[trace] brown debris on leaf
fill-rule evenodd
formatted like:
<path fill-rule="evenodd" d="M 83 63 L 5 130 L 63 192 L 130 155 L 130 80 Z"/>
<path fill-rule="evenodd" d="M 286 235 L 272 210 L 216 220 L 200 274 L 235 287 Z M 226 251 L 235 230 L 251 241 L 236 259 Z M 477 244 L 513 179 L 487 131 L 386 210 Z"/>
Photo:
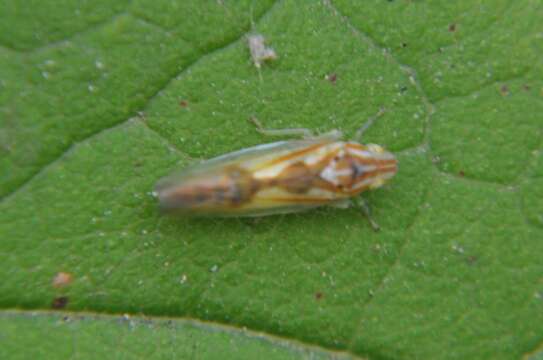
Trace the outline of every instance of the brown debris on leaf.
<path fill-rule="evenodd" d="M 53 279 L 52 283 L 53 287 L 58 288 L 64 287 L 68 285 L 72 282 L 73 278 L 71 274 L 70 273 L 62 272 L 58 272 Z"/>

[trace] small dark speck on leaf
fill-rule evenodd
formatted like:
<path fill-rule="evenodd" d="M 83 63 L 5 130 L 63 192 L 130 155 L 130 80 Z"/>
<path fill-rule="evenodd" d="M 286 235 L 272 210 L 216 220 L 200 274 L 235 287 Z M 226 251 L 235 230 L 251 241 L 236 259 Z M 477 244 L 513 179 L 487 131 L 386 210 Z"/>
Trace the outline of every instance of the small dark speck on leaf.
<path fill-rule="evenodd" d="M 448 28 L 449 32 L 455 32 L 456 30 L 456 25 L 457 24 L 454 23 L 450 24 Z"/>
<path fill-rule="evenodd" d="M 53 309 L 62 309 L 66 307 L 69 301 L 69 298 L 66 296 L 62 296 L 55 298 L 52 303 L 51 306 Z"/>
<path fill-rule="evenodd" d="M 315 299 L 318 300 L 322 299 L 323 297 L 323 293 L 321 292 L 316 292 L 315 295 Z"/>
<path fill-rule="evenodd" d="M 325 77 L 330 83 L 335 84 L 337 79 L 337 74 L 334 73 L 326 75 L 326 77 Z"/>
<path fill-rule="evenodd" d="M 401 46 L 403 47 L 401 48 L 405 48 L 409 45 L 406 44 L 408 43 L 402 42 Z"/>
<path fill-rule="evenodd" d="M 525 84 L 522 86 L 523 90 L 528 91 L 531 89 L 530 85 L 526 84 Z"/>
<path fill-rule="evenodd" d="M 460 170 L 458 174 L 459 174 L 460 177 L 464 177 L 465 175 L 464 171 L 462 170 Z"/>
<path fill-rule="evenodd" d="M 466 262 L 470 265 L 472 265 L 477 262 L 478 258 L 476 256 L 472 255 L 468 257 L 467 256 Z"/>
<path fill-rule="evenodd" d="M 506 96 L 509 95 L 509 89 L 507 85 L 505 84 L 500 87 L 500 94 L 501 92 L 502 96 Z"/>
<path fill-rule="evenodd" d="M 188 106 L 188 102 L 185 100 L 181 100 L 179 103 L 180 106 L 184 108 L 186 108 Z"/>
<path fill-rule="evenodd" d="M 400 92 L 403 93 L 407 91 L 408 90 L 407 86 L 403 86 L 400 88 Z"/>

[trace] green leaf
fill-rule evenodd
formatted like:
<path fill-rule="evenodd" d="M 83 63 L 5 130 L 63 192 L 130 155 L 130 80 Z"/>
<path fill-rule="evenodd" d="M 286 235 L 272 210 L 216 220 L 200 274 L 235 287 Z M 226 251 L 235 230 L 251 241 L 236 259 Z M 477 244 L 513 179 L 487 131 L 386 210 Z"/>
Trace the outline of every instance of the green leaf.
<path fill-rule="evenodd" d="M 345 356 L 382 359 L 539 358 L 543 341 L 543 104 L 543 4 L 539 1 L 323 1 L 95 1 L 91 3 L 67 1 L 11 1 L 0 4 L 0 321 L 0 346 L 21 359 L 32 356 L 32 343 L 53 354 L 88 354 L 111 336 L 103 354 L 121 341 L 130 355 L 156 358 L 195 350 L 208 359 L 223 355 L 254 358 L 262 350 L 266 357 L 332 357 L 337 349 Z M 338 127 L 349 137 L 383 106 L 388 111 L 365 133 L 365 141 L 383 145 L 397 154 L 401 169 L 391 184 L 366 196 L 382 231 L 375 233 L 358 210 L 321 209 L 307 213 L 252 219 L 187 219 L 161 216 L 151 192 L 158 179 L 183 165 L 267 141 L 246 120 L 255 115 L 267 128 L 305 127 L 322 132 Z M 247 33 L 261 32 L 279 57 L 256 70 L 246 45 Z M 128 314 L 140 323 L 135 331 L 120 319 L 87 313 Z M 41 312 L 52 307 L 68 309 L 75 321 L 65 324 L 58 315 Z M 230 327 L 245 327 L 271 340 L 264 344 Z M 193 327 L 184 319 L 213 324 Z M 147 328 L 138 314 L 152 317 Z M 59 285 L 58 273 L 70 274 L 65 281 Z M 172 326 L 155 317 L 172 318 Z"/>
<path fill-rule="evenodd" d="M 46 357 L 58 359 L 75 357 L 79 359 L 116 358 L 116 353 L 119 358 L 164 358 L 249 359 L 260 358 L 271 359 L 325 359 L 333 357 L 337 359 L 348 359 L 347 354 L 327 352 L 316 347 L 309 347 L 268 335 L 211 323 L 204 323 L 192 320 L 169 319 L 123 316 L 98 316 L 90 314 L 46 313 L 4 312 L 0 317 L 0 335 L 3 339 L 0 354 L 4 359 L 26 359 L 30 356 L 38 358 Z M 22 339 L 19 334 L 26 334 Z"/>

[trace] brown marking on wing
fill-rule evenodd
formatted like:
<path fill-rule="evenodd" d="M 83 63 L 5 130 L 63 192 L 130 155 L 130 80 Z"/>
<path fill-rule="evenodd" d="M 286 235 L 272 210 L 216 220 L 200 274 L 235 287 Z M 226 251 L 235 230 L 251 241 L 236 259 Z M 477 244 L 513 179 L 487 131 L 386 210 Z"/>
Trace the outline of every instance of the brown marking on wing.
<path fill-rule="evenodd" d="M 333 184 L 326 180 L 321 178 L 322 177 L 318 177 L 314 182 L 313 185 L 316 189 L 317 188 L 331 192 L 336 193 L 340 193 L 343 191 L 343 187 Z"/>
<path fill-rule="evenodd" d="M 232 166 L 225 169 L 223 173 L 217 174 L 208 178 L 195 179 L 195 180 L 181 185 L 172 192 L 169 196 L 168 202 L 172 204 L 174 208 L 188 209 L 193 210 L 213 208 L 232 207 L 240 206 L 250 201 L 254 194 L 259 190 L 261 186 L 260 182 L 252 177 L 251 173 L 236 166 Z"/>
<path fill-rule="evenodd" d="M 335 185 L 331 184 L 319 176 L 321 172 L 337 155 L 340 149 L 335 149 L 318 162 L 312 165 L 308 165 L 301 160 L 293 163 L 282 170 L 276 177 L 260 180 L 260 189 L 268 187 L 279 187 L 293 194 L 305 194 L 313 188 L 318 188 L 333 192 L 338 191 Z M 317 144 L 317 146 L 313 146 L 309 149 L 305 149 L 295 154 L 289 154 L 289 156 L 294 158 L 309 151 L 313 151 L 324 144 Z M 289 202 L 295 202 L 301 198 L 293 196 Z M 317 202 L 324 201 L 330 201 L 330 198 L 316 200 Z M 286 159 L 286 156 L 282 158 Z"/>
<path fill-rule="evenodd" d="M 337 161 L 341 161 L 341 159 L 338 159 L 338 154 L 341 149 L 337 148 L 311 167 L 314 178 L 312 185 L 314 187 L 335 193 L 343 193 L 343 185 L 338 186 L 327 181 L 318 175 L 335 159 Z"/>
<path fill-rule="evenodd" d="M 230 187 L 226 194 L 231 196 L 226 198 L 230 205 L 234 206 L 238 206 L 250 201 L 254 194 L 259 190 L 260 186 L 258 180 L 254 179 L 251 173 L 238 167 L 233 167 L 226 170 L 231 182 Z"/>
<path fill-rule="evenodd" d="M 287 167 L 279 174 L 275 180 L 275 184 L 291 193 L 300 194 L 307 193 L 313 186 L 315 175 L 314 171 L 303 162 L 299 161 L 292 164 Z"/>

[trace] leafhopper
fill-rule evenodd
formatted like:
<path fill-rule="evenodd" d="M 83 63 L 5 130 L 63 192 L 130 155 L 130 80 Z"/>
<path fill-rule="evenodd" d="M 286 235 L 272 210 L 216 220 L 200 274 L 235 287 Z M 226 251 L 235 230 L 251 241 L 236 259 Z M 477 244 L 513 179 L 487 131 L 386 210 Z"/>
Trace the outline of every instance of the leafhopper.
<path fill-rule="evenodd" d="M 397 161 L 393 154 L 376 144 L 362 144 L 356 141 L 341 141 L 342 133 L 336 130 L 320 136 L 313 136 L 308 129 L 264 129 L 258 121 L 252 118 L 259 132 L 269 135 L 302 135 L 303 139 L 274 142 L 240 150 L 217 157 L 189 167 L 180 172 L 164 178 L 158 182 L 155 189 L 161 208 L 165 210 L 197 215 L 234 216 L 260 216 L 298 212 L 325 205 L 346 207 L 358 202 L 369 216 L 368 208 L 358 195 L 364 191 L 379 188 L 397 173 Z M 364 131 L 374 121 L 373 117 L 356 133 L 358 138 Z M 378 227 L 369 217 L 373 227 Z"/>

